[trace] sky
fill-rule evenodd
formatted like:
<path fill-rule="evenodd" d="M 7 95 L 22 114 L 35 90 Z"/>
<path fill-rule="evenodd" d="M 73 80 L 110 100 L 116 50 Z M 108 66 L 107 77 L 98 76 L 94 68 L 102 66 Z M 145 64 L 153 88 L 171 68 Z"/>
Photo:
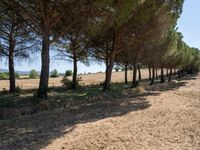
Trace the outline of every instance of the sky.
<path fill-rule="evenodd" d="M 200 50 L 200 0 L 185 0 L 183 11 L 183 12 L 178 22 L 178 31 L 182 33 L 184 37 L 184 40 L 189 46 L 199 48 Z M 40 55 L 38 54 L 32 58 L 32 61 L 28 62 L 15 62 L 15 70 L 18 71 L 29 71 L 32 69 L 36 69 L 34 70 L 40 71 L 41 66 L 41 62 Z M 105 71 L 105 65 L 103 64 L 98 64 L 94 62 L 90 62 L 90 66 L 86 66 L 83 64 L 79 63 L 78 68 L 78 73 L 82 73 L 86 72 L 86 73 L 90 72 L 93 73 L 101 71 Z M 65 70 L 72 70 L 72 63 L 61 61 L 51 59 L 50 68 L 50 70 L 56 69 L 61 73 L 65 72 Z M 0 67 L 0 69 L 7 69 L 7 62 L 3 62 L 2 60 Z"/>
<path fill-rule="evenodd" d="M 198 48 L 199 50 L 200 48 L 200 0 L 185 0 L 185 2 L 182 15 L 178 22 L 179 33 L 180 31 L 183 34 L 184 38 L 184 40 L 189 46 Z"/>

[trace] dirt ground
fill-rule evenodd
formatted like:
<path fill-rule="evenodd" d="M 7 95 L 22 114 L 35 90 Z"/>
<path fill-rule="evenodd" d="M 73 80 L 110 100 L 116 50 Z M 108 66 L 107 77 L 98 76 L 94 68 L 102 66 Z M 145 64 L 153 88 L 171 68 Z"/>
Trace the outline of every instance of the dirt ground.
<path fill-rule="evenodd" d="M 195 77 L 191 77 L 181 81 L 180 82 L 176 81 L 176 86 L 163 91 L 161 86 L 165 86 L 166 85 L 156 85 L 144 93 L 138 95 L 132 94 L 124 94 L 124 97 L 117 97 L 107 98 L 95 104 L 82 107 L 78 109 L 75 108 L 71 110 L 60 109 L 44 112 L 30 116 L 26 116 L 10 120 L 0 121 L 0 149 L 5 150 L 14 150 L 18 149 L 23 150 L 36 150 L 40 149 L 47 150 L 58 150 L 62 149 L 71 150 L 138 150 L 146 149 L 151 150 L 200 150 L 200 74 Z"/>

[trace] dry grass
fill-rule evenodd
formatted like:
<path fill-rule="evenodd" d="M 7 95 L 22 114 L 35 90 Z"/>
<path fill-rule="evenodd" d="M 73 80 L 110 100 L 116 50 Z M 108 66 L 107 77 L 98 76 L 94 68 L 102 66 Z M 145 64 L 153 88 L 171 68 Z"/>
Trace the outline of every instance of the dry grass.
<path fill-rule="evenodd" d="M 79 77 L 83 80 L 80 82 L 84 85 L 99 84 L 103 82 L 105 77 L 105 74 L 103 73 L 96 73 L 94 74 L 80 75 L 77 77 Z M 38 88 L 39 83 L 39 79 L 21 79 L 16 81 L 16 85 L 20 87 L 22 89 L 34 89 Z M 112 82 L 124 82 L 124 72 L 113 72 L 112 78 Z M 50 78 L 49 83 L 49 87 L 57 87 L 62 85 L 61 83 L 62 77 L 58 77 L 60 78 Z M 3 80 L 5 81 L 0 81 L 0 90 L 6 89 L 7 91 L 9 88 L 9 81 L 7 80 Z M 145 69 L 141 71 L 142 75 L 142 78 L 148 78 L 148 70 Z M 131 81 L 132 77 L 132 71 L 129 71 L 128 74 L 128 80 Z"/>
<path fill-rule="evenodd" d="M 138 86 L 137 88 L 136 86 L 135 92 L 138 93 L 144 93 L 145 92 L 145 88 L 142 86 Z"/>

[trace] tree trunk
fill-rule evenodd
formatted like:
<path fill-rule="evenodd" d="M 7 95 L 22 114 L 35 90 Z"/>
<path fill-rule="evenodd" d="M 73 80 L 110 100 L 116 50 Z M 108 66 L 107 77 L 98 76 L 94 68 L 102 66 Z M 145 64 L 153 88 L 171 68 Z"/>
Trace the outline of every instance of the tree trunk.
<path fill-rule="evenodd" d="M 103 88 L 104 91 L 109 90 L 110 90 L 110 85 L 112 73 L 112 69 L 113 69 L 114 62 L 110 63 L 106 68 L 106 75 Z"/>
<path fill-rule="evenodd" d="M 105 79 L 103 87 L 103 91 L 110 90 L 110 85 L 112 74 L 112 72 L 114 64 L 114 53 L 112 52 L 111 56 L 106 65 Z"/>
<path fill-rule="evenodd" d="M 38 92 L 38 98 L 45 99 L 46 99 L 48 95 L 47 96 L 48 89 L 49 75 L 49 71 L 50 57 L 49 53 L 50 43 L 49 35 L 48 34 L 44 34 L 46 35 L 43 35 L 42 44 L 42 51 L 41 55 L 42 65 L 40 79 L 39 87 Z"/>
<path fill-rule="evenodd" d="M 138 86 L 137 83 L 137 64 L 134 64 L 133 67 L 133 75 L 132 84 L 132 88 L 134 88 Z"/>
<path fill-rule="evenodd" d="M 138 76 L 139 80 L 140 82 L 142 78 L 141 77 L 141 72 L 140 65 L 138 63 L 138 68 L 139 78 Z"/>
<path fill-rule="evenodd" d="M 169 77 L 168 78 L 168 82 L 171 82 L 172 70 L 172 68 L 170 68 Z"/>
<path fill-rule="evenodd" d="M 181 70 L 182 77 L 184 77 L 185 76 L 184 71 L 184 69 Z"/>
<path fill-rule="evenodd" d="M 158 80 L 158 69 L 157 68 L 155 69 L 156 75 L 156 80 Z"/>
<path fill-rule="evenodd" d="M 11 42 L 9 49 L 9 77 L 10 81 L 9 79 L 10 83 L 10 93 L 13 94 L 17 91 L 15 91 L 16 89 L 15 76 L 14 61 L 14 46 Z"/>
<path fill-rule="evenodd" d="M 164 73 L 164 69 L 165 68 L 161 67 L 161 83 L 164 83 L 165 81 Z"/>
<path fill-rule="evenodd" d="M 181 69 L 178 69 L 178 78 L 179 78 L 183 77 L 181 75 Z"/>
<path fill-rule="evenodd" d="M 151 77 L 152 79 L 151 74 L 151 67 L 150 66 L 148 67 L 149 71 L 149 79 L 151 82 Z"/>
<path fill-rule="evenodd" d="M 74 54 L 72 55 L 74 55 L 73 62 L 73 76 L 72 85 L 72 89 L 77 89 L 77 59 L 76 50 L 74 50 Z"/>
<path fill-rule="evenodd" d="M 125 64 L 125 69 L 124 67 L 125 71 L 125 83 L 127 86 L 128 82 L 128 75 L 127 77 L 128 73 L 128 66 L 129 65 Z"/>
<path fill-rule="evenodd" d="M 103 91 L 111 90 L 110 89 L 110 84 L 112 76 L 112 72 L 114 64 L 114 61 L 116 53 L 116 48 L 115 50 L 116 46 L 116 39 L 118 35 L 117 36 L 116 31 L 114 31 L 113 41 L 112 45 L 112 49 L 109 56 L 109 52 L 107 50 L 106 63 L 106 68 L 105 75 L 105 79 L 103 87 Z"/>
<path fill-rule="evenodd" d="M 153 67 L 152 70 L 152 76 L 151 81 L 151 85 L 153 85 L 155 80 L 155 67 Z"/>
<path fill-rule="evenodd" d="M 167 68 L 166 70 L 167 74 L 167 78 L 169 76 L 169 72 Z"/>
<path fill-rule="evenodd" d="M 176 75 L 176 69 L 174 67 L 174 75 Z"/>

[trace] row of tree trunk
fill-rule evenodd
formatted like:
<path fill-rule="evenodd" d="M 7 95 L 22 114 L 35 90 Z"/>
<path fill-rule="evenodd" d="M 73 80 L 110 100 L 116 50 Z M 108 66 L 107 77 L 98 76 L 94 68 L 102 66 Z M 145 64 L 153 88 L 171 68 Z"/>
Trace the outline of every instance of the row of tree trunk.
<path fill-rule="evenodd" d="M 166 69 L 166 76 L 164 73 L 164 67 L 161 67 L 160 70 L 160 76 L 158 76 L 158 68 L 152 67 L 148 67 L 149 73 L 149 80 L 151 81 L 151 85 L 155 83 L 155 80 L 158 80 L 160 77 L 160 82 L 163 83 L 165 83 L 166 79 L 164 78 L 168 77 L 168 82 L 171 82 L 172 76 L 177 74 L 177 70 L 175 68 L 174 71 L 171 67 L 171 69 Z M 139 81 L 141 81 L 142 80 L 141 75 L 141 71 L 140 66 L 138 63 L 137 65 L 133 65 L 133 69 L 132 84 L 132 88 L 134 88 L 138 86 L 139 85 Z M 124 72 L 125 70 L 124 76 L 125 84 L 128 84 L 128 65 L 125 65 Z M 181 76 L 183 76 L 183 73 L 180 71 L 178 75 Z M 138 74 L 138 81 L 137 78 L 137 72 Z"/>

